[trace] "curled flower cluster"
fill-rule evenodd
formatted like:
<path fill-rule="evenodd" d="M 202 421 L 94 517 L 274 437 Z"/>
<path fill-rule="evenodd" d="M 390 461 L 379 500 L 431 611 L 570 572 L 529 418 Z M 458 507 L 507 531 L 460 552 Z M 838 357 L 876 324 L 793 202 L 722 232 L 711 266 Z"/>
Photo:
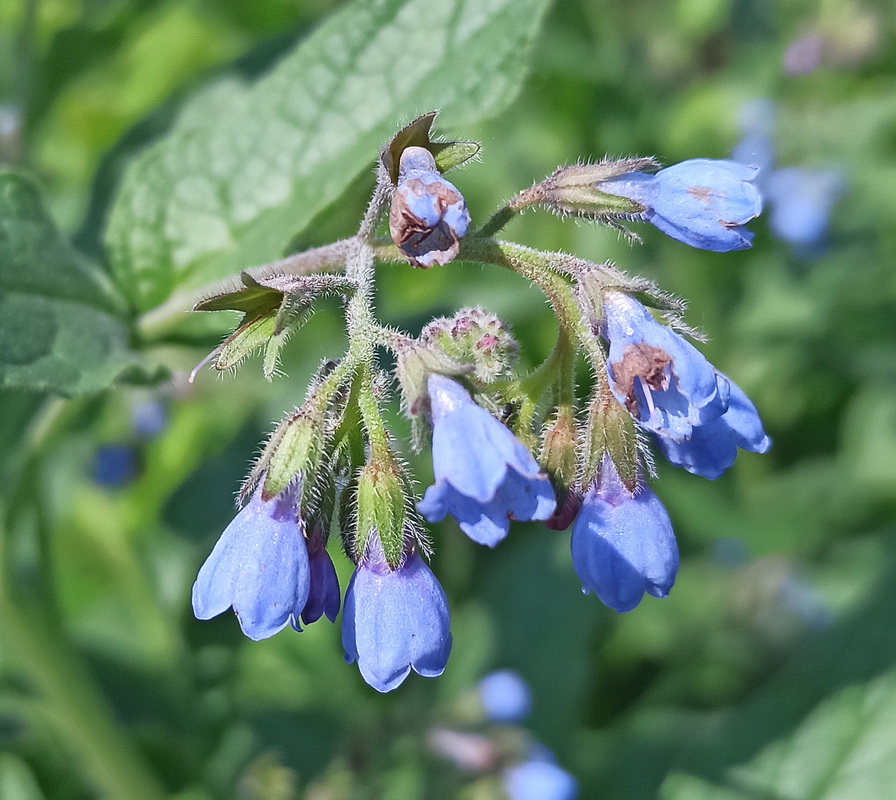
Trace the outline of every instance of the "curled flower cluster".
<path fill-rule="evenodd" d="M 739 449 L 762 454 L 771 446 L 755 407 L 735 382 L 714 367 L 681 332 L 681 304 L 646 281 L 631 279 L 613 266 L 525 248 L 493 238 L 503 224 L 526 206 L 547 206 L 555 211 L 617 225 L 619 221 L 647 221 L 682 243 L 717 252 L 747 248 L 753 237 L 743 226 L 761 210 L 752 166 L 698 159 L 660 170 L 651 158 L 566 166 L 513 199 L 475 232 L 461 194 L 441 173 L 476 154 L 475 143 L 431 141 L 432 113 L 403 128 L 381 153 L 377 190 L 356 238 L 281 262 L 300 273 L 243 274 L 237 288 L 202 301 L 197 310 L 234 310 L 243 315 L 237 329 L 211 357 L 219 370 L 229 370 L 250 353 L 265 347 L 265 375 L 274 375 L 277 354 L 287 334 L 300 326 L 318 297 L 336 294 L 344 300 L 349 346 L 344 356 L 323 363 L 302 404 L 274 430 L 243 490 L 244 505 L 202 565 L 193 589 L 193 610 L 203 620 L 233 609 L 245 634 L 256 641 L 340 613 L 340 585 L 326 546 L 333 533 L 355 567 L 342 601 L 342 643 L 347 663 L 356 663 L 364 680 L 382 693 L 394 690 L 411 673 L 434 677 L 445 670 L 452 643 L 447 597 L 427 562 L 432 549 L 423 522 L 436 523 L 450 516 L 473 542 L 495 548 L 509 535 L 512 521 L 536 521 L 555 531 L 571 527 L 571 561 L 584 589 L 618 612 L 632 611 L 646 594 L 665 598 L 674 584 L 680 559 L 669 516 L 647 483 L 653 472 L 648 440 L 673 464 L 712 480 L 733 465 Z M 375 319 L 371 299 L 376 259 L 426 268 L 450 263 L 456 256 L 515 270 L 544 291 L 558 319 L 559 339 L 545 362 L 527 375 L 514 371 L 519 348 L 505 323 L 479 307 L 428 323 L 417 338 L 381 325 Z M 421 498 L 382 413 L 392 380 L 377 364 L 377 348 L 392 351 L 402 404 L 412 423 L 415 447 L 430 439 L 434 479 Z M 582 405 L 574 378 L 579 357 L 586 358 L 596 381 Z M 375 236 L 387 209 L 391 242 Z M 551 765 L 519 766 L 520 771 L 550 772 Z"/>

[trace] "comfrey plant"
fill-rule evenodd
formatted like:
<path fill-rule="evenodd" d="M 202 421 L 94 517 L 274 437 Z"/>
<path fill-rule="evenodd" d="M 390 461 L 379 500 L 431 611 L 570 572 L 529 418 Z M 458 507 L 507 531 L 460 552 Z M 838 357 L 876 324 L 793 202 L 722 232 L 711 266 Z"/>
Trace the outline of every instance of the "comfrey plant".
<path fill-rule="evenodd" d="M 646 482 L 652 473 L 651 444 L 675 465 L 713 480 L 731 466 L 739 449 L 765 453 L 770 444 L 753 403 L 687 339 L 681 303 L 642 279 L 630 278 L 616 268 L 557 253 L 541 252 L 494 238 L 503 225 L 524 208 L 535 206 L 621 228 L 622 221 L 646 221 L 685 244 L 717 252 L 749 248 L 752 236 L 743 226 L 761 212 L 752 166 L 697 158 L 662 170 L 653 159 L 629 159 L 564 167 L 512 199 L 479 229 L 473 227 L 463 196 L 442 174 L 477 154 L 476 143 L 434 141 L 429 134 L 435 114 L 427 114 L 400 131 L 380 152 L 376 188 L 357 236 L 242 274 L 242 285 L 212 295 L 195 306 L 200 311 L 231 309 L 243 314 L 238 327 L 210 357 L 218 370 L 229 370 L 254 351 L 264 349 L 264 373 L 273 376 L 284 340 L 303 324 L 318 297 L 335 294 L 344 300 L 349 346 L 341 357 L 322 364 L 302 404 L 275 429 L 242 489 L 243 506 L 200 570 L 192 593 L 195 616 L 205 620 L 232 607 L 246 636 L 258 640 L 338 614 L 341 594 L 326 542 L 336 534 L 355 568 L 344 597 L 341 635 L 346 658 L 377 691 L 392 691 L 413 671 L 435 677 L 445 669 L 452 643 L 447 596 L 427 564 L 432 549 L 423 525 L 450 516 L 470 539 L 493 548 L 507 536 L 512 521 L 542 521 L 555 531 L 572 527 L 572 564 L 587 591 L 621 613 L 636 608 L 645 593 L 665 598 L 674 583 L 679 557 L 668 513 Z M 518 347 L 503 321 L 479 307 L 431 321 L 416 338 L 383 325 L 373 315 L 374 263 L 446 266 L 456 258 L 490 264 L 519 273 L 544 292 L 560 326 L 556 344 L 544 363 L 525 376 L 514 371 Z M 402 404 L 411 422 L 414 448 L 423 448 L 430 435 L 435 482 L 417 499 L 412 477 L 382 416 L 393 379 L 377 363 L 377 348 L 392 351 Z M 595 378 L 589 395 L 580 405 L 574 381 L 575 362 L 583 355 Z"/>

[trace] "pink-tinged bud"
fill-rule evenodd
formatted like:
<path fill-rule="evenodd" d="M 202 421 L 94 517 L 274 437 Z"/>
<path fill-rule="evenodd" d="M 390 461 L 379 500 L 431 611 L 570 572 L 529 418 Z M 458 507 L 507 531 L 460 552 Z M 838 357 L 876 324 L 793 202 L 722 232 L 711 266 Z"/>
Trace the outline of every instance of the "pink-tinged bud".
<path fill-rule="evenodd" d="M 390 231 L 394 243 L 407 257 L 412 266 L 428 268 L 435 264 L 446 265 L 457 256 L 461 239 L 466 235 L 470 222 L 464 199 L 456 187 L 441 176 L 431 153 L 423 147 L 406 147 L 401 156 L 397 186 L 394 193 L 389 217 Z"/>

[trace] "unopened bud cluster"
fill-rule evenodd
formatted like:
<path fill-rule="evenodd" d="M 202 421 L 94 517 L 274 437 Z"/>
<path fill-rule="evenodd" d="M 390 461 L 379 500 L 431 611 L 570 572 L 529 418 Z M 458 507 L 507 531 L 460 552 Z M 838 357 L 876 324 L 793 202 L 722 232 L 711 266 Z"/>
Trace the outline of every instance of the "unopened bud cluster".
<path fill-rule="evenodd" d="M 749 248 L 753 235 L 743 227 L 761 211 L 753 166 L 697 158 L 662 170 L 652 157 L 567 166 L 515 197 L 478 231 L 474 229 L 462 194 L 442 173 L 477 154 L 475 142 L 436 142 L 429 137 L 434 114 L 425 115 L 399 131 L 380 153 L 378 186 L 358 236 L 342 251 L 343 262 L 321 264 L 321 274 L 243 275 L 239 288 L 201 301 L 196 310 L 233 310 L 243 315 L 236 329 L 212 355 L 216 369 L 229 371 L 254 350 L 264 349 L 264 375 L 273 376 L 282 343 L 304 322 L 318 297 L 335 294 L 345 302 L 349 347 L 342 357 L 323 363 L 300 405 L 280 423 L 266 444 L 240 495 L 244 504 L 200 570 L 193 592 L 193 611 L 204 620 L 232 607 L 246 636 L 258 640 L 342 612 L 342 641 L 346 657 L 379 692 L 395 689 L 411 671 L 432 677 L 444 671 L 452 644 L 447 597 L 427 562 L 433 548 L 424 525 L 450 518 L 472 541 L 495 548 L 509 533 L 513 521 L 535 521 L 557 531 L 571 527 L 571 563 L 586 590 L 620 613 L 635 609 L 645 594 L 665 598 L 674 584 L 680 557 L 668 515 L 649 485 L 654 453 L 695 474 L 714 480 L 732 465 L 739 449 L 762 453 L 771 445 L 754 406 L 735 382 L 711 365 L 685 334 L 681 304 L 646 281 L 631 279 L 615 267 L 532 250 L 492 238 L 504 222 L 527 205 L 614 225 L 645 220 L 681 243 L 717 252 Z M 544 291 L 557 317 L 560 335 L 546 362 L 525 374 L 518 371 L 519 346 L 504 322 L 484 308 L 466 308 L 428 323 L 416 338 L 377 323 L 370 302 L 375 260 L 427 268 L 465 257 L 515 270 Z M 431 446 L 434 482 L 420 495 L 382 412 L 395 384 L 412 428 L 412 447 Z M 326 544 L 334 535 L 355 567 L 343 597 Z M 585 394 L 575 382 L 576 365 L 584 357 L 595 379 Z M 377 365 L 378 347 L 392 351 L 396 374 L 390 376 Z M 387 217 L 389 239 L 376 239 Z"/>

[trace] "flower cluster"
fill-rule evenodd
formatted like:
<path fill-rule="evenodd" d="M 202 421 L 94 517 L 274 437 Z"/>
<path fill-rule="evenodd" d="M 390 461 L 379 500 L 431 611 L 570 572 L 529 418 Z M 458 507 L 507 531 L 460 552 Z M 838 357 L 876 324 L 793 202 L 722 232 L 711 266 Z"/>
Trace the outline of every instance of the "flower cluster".
<path fill-rule="evenodd" d="M 712 481 L 732 466 L 739 450 L 762 453 L 771 446 L 755 407 L 734 381 L 711 365 L 683 332 L 682 304 L 650 283 L 630 278 L 613 266 L 525 248 L 493 237 L 503 224 L 522 209 L 535 205 L 606 223 L 647 221 L 678 241 L 717 253 L 749 247 L 753 235 L 743 226 L 761 211 L 754 166 L 698 159 L 662 169 L 650 158 L 565 166 L 510 201 L 475 232 L 462 195 L 442 174 L 476 154 L 475 143 L 431 140 L 432 113 L 401 129 L 380 154 L 378 186 L 356 238 L 283 260 L 284 273 L 242 274 L 240 287 L 202 301 L 197 310 L 234 310 L 243 315 L 236 330 L 214 354 L 216 368 L 227 371 L 254 350 L 265 347 L 265 374 L 271 378 L 284 337 L 301 325 L 318 297 L 336 293 L 345 303 L 349 347 L 343 357 L 322 364 L 303 401 L 273 432 L 242 491 L 243 506 L 200 569 L 193 590 L 193 613 L 206 620 L 232 608 L 245 635 L 256 640 L 338 615 L 342 603 L 342 645 L 347 663 L 356 663 L 364 680 L 382 693 L 394 690 L 411 673 L 434 677 L 445 670 L 453 641 L 447 596 L 428 563 L 433 548 L 423 526 L 450 517 L 473 542 L 495 548 L 509 535 L 512 521 L 539 522 L 556 531 L 571 527 L 571 564 L 584 588 L 617 612 L 631 612 L 645 596 L 667 597 L 675 581 L 680 557 L 669 516 L 648 483 L 654 472 L 650 444 L 672 464 Z M 544 291 L 558 320 L 559 336 L 546 361 L 526 375 L 515 371 L 519 348 L 505 323 L 479 307 L 431 321 L 416 338 L 377 323 L 371 301 L 375 260 L 428 268 L 458 257 L 515 270 Z M 392 352 L 403 407 L 411 421 L 415 448 L 431 443 L 433 481 L 421 497 L 382 411 L 394 381 L 376 362 L 379 348 Z M 576 791 L 556 765 L 535 757 L 506 771 L 507 791 L 514 797 L 529 796 L 518 787 L 545 780 L 569 798 Z M 507 675 L 497 675 L 482 691 L 494 717 L 512 718 L 530 699 Z M 326 546 L 337 535 L 354 568 L 342 600 L 337 573 Z M 596 380 L 584 402 L 575 383 L 576 361 L 584 356 Z M 376 237 L 388 209 L 389 240 Z"/>

